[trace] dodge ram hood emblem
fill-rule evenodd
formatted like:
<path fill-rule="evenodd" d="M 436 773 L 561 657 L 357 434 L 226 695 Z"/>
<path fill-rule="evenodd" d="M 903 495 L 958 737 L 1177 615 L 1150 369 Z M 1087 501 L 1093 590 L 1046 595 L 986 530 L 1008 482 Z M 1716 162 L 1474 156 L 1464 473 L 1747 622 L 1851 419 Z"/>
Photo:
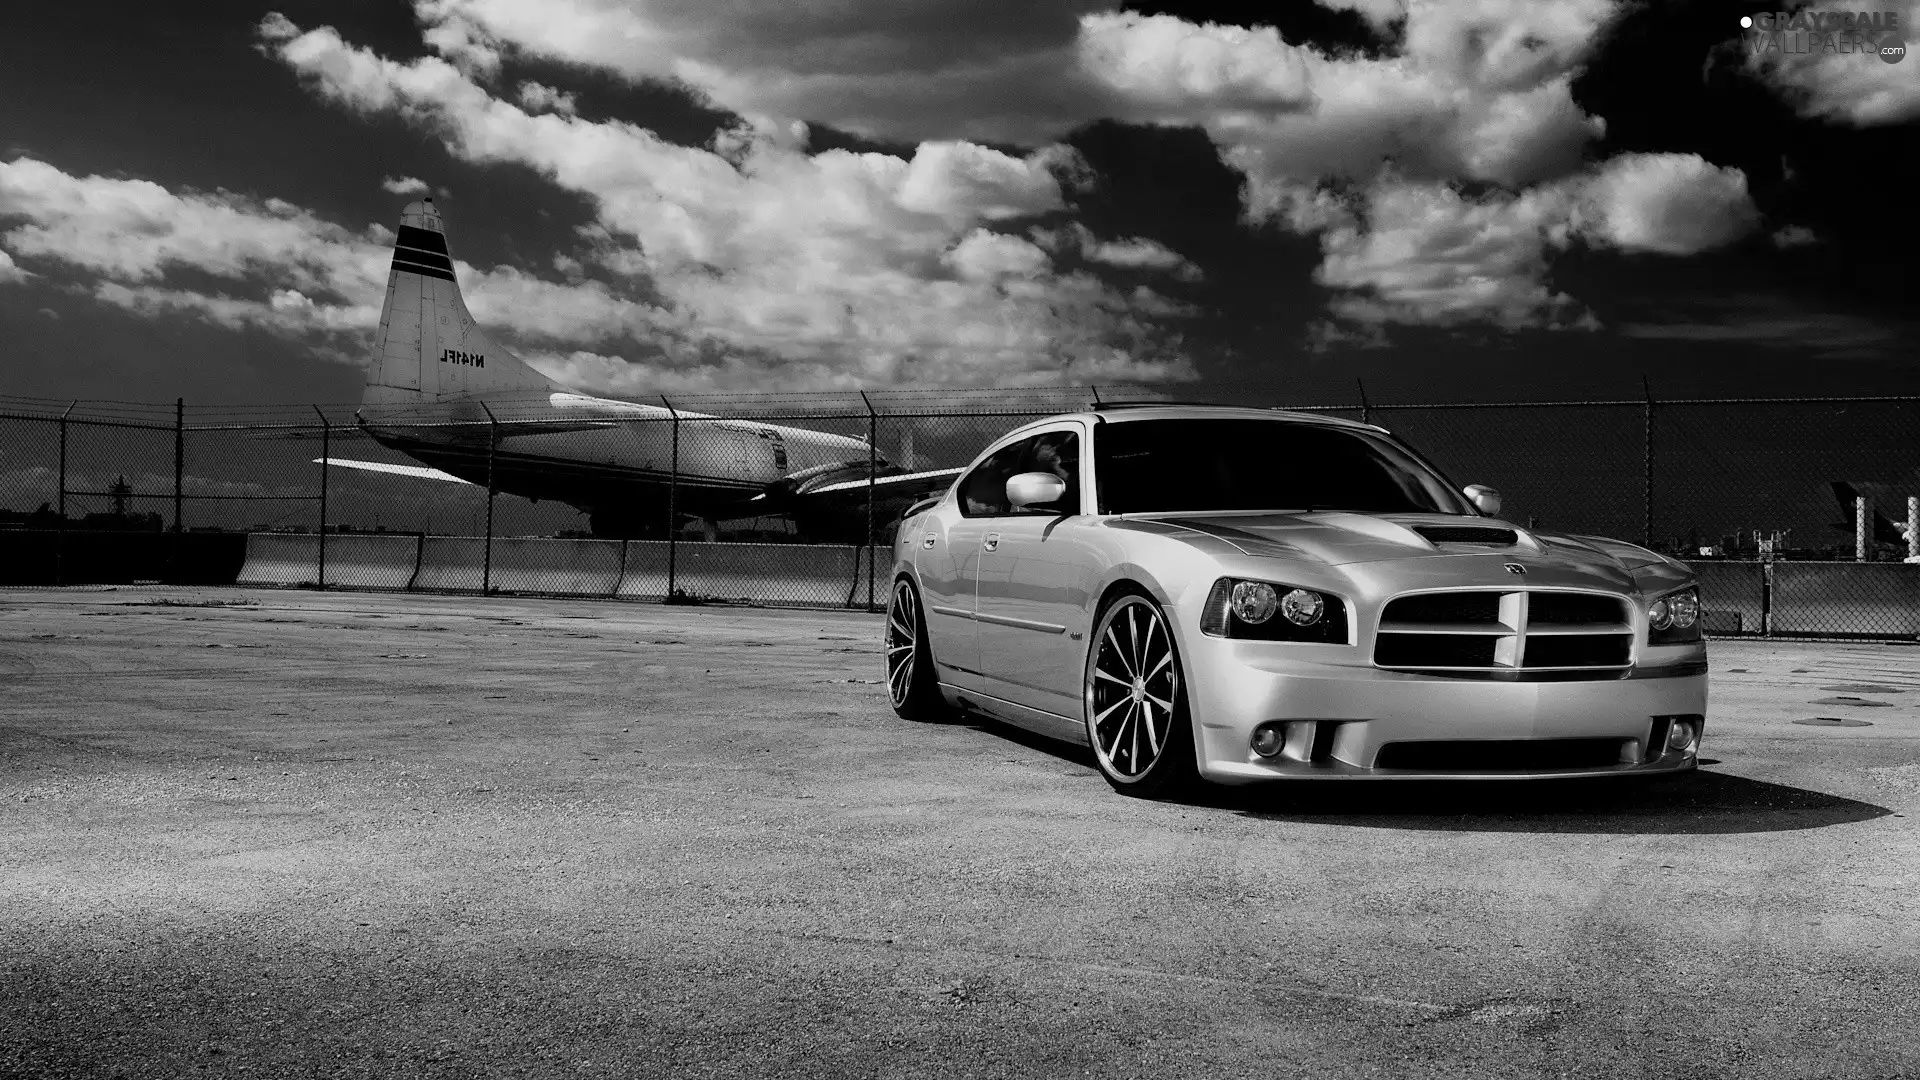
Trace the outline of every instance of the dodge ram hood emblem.
<path fill-rule="evenodd" d="M 1520 575 L 1524 575 L 1527 571 L 1525 566 L 1518 563 L 1509 562 L 1504 564 L 1506 571 L 1511 574 Z"/>

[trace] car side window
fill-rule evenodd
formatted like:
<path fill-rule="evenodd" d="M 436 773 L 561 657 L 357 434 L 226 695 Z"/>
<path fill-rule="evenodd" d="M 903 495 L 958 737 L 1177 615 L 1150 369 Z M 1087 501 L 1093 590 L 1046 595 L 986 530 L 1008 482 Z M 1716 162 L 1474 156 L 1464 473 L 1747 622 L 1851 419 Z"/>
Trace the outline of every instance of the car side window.
<path fill-rule="evenodd" d="M 1076 431 L 1057 431 L 1045 433 L 1011 444 L 993 453 L 961 481 L 959 502 L 962 515 L 970 517 L 1010 516 L 1015 514 L 1066 515 L 1079 513 L 1079 443 Z M 1044 472 L 1060 477 L 1066 485 L 1066 492 L 1059 501 L 1014 510 L 1006 498 L 1006 482 L 1013 476 L 1025 472 Z"/>

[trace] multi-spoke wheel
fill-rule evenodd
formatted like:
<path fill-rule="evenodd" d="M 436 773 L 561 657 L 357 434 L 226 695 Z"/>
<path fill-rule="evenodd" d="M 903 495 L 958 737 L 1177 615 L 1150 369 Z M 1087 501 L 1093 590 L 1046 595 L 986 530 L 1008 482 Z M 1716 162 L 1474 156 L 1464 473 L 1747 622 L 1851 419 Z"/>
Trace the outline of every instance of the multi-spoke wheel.
<path fill-rule="evenodd" d="M 945 719 L 949 710 L 939 690 L 917 590 L 910 580 L 903 577 L 896 582 L 889 609 L 884 639 L 888 687 L 892 708 L 901 718 L 923 722 Z"/>
<path fill-rule="evenodd" d="M 1130 593 L 1115 600 L 1097 619 L 1085 672 L 1085 720 L 1094 755 L 1103 774 L 1118 791 L 1143 796 L 1162 796 L 1187 788 L 1195 778 L 1194 749 L 1178 650 L 1161 609 L 1145 596 Z"/>

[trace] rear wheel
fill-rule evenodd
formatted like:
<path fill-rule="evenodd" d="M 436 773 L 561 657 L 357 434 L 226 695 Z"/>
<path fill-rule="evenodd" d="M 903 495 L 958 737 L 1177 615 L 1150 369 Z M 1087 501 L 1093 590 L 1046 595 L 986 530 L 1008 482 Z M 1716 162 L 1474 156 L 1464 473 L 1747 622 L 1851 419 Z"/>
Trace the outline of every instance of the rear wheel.
<path fill-rule="evenodd" d="M 1126 594 L 1111 603 L 1096 621 L 1085 672 L 1085 720 L 1094 755 L 1102 774 L 1117 791 L 1138 797 L 1159 798 L 1191 791 L 1198 779 L 1182 667 L 1167 619 L 1157 604 L 1144 595 Z"/>
<path fill-rule="evenodd" d="M 917 590 L 911 580 L 903 577 L 896 582 L 889 607 L 884 642 L 890 702 L 897 715 L 915 722 L 934 722 L 947 719 L 952 713 L 940 692 Z"/>

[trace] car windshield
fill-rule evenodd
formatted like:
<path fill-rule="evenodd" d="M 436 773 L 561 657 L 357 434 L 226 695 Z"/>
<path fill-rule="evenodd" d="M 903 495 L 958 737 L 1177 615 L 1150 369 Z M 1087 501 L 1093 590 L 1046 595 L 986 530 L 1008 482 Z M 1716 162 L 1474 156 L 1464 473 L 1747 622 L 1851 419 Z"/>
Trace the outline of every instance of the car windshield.
<path fill-rule="evenodd" d="M 1380 434 L 1328 425 L 1263 418 L 1142 419 L 1102 423 L 1094 438 L 1096 480 L 1104 513 L 1259 510 L 1474 513 L 1448 482 L 1406 448 Z"/>

